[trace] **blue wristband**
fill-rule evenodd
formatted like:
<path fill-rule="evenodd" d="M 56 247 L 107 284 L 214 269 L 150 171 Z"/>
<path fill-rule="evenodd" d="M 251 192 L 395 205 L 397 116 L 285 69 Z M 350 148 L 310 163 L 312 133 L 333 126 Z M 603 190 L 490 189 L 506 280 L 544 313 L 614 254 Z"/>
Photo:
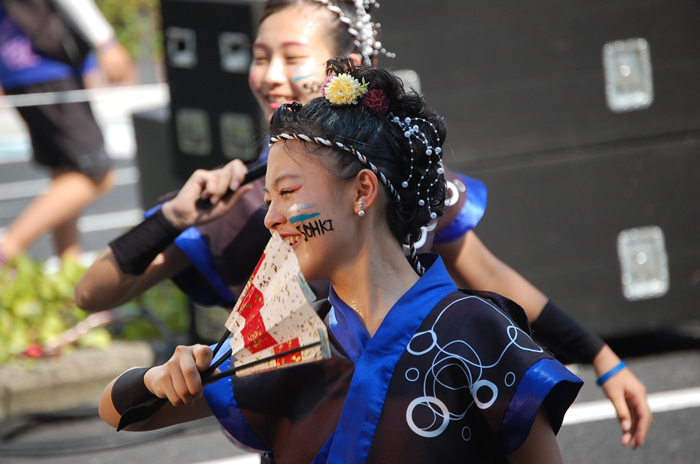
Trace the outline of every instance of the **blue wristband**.
<path fill-rule="evenodd" d="M 607 381 L 618 373 L 622 370 L 627 367 L 626 363 L 622 360 L 620 363 L 598 378 L 596 382 L 600 387 Z"/>

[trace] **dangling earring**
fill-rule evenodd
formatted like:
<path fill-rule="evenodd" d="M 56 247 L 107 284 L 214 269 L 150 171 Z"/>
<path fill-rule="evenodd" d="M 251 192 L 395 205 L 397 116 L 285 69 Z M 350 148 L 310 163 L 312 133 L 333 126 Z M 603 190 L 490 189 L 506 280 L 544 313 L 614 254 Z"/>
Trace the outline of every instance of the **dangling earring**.
<path fill-rule="evenodd" d="M 362 217 L 366 214 L 365 213 L 362 208 L 363 208 L 363 204 L 362 201 L 359 201 L 358 203 L 359 209 L 358 214 L 361 218 Z"/>

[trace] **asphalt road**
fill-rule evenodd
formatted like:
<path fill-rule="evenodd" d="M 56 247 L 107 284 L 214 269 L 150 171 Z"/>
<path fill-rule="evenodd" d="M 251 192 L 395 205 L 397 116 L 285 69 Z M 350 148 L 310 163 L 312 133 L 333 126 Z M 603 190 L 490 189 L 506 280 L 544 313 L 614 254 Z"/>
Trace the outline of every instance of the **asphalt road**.
<path fill-rule="evenodd" d="M 558 436 L 559 444 L 566 463 L 678 463 L 688 464 L 700 462 L 700 332 L 697 327 L 686 327 L 684 337 L 677 333 L 618 341 L 618 345 L 629 365 L 648 387 L 655 412 L 653 425 L 644 448 L 633 451 L 620 446 L 620 432 L 616 421 L 606 408 L 602 391 L 595 386 L 595 377 L 590 368 L 574 366 L 573 370 L 587 382 Z M 154 464 L 163 463 L 182 464 L 206 462 L 216 459 L 241 456 L 245 453 L 235 448 L 224 436 L 214 421 L 205 421 L 164 436 L 149 437 L 148 441 L 120 446 L 115 440 L 131 440 L 123 437 L 137 434 L 115 433 L 94 416 L 86 418 L 53 422 L 27 428 L 0 443 L 0 463 L 104 464 L 129 462 Z M 83 248 L 89 253 L 104 249 L 108 241 L 139 220 L 141 212 L 137 186 L 139 172 L 134 166 L 132 141 L 123 150 L 125 137 L 132 137 L 127 122 L 123 118 L 105 129 L 106 133 L 117 133 L 108 145 L 116 154 L 118 185 L 112 192 L 86 210 L 80 222 Z M 33 166 L 28 160 L 28 145 L 20 134 L 3 135 L 0 127 L 0 233 L 47 184 L 46 172 Z M 53 255 L 50 240 L 45 236 L 28 251 L 34 258 L 44 259 Z M 108 448 L 85 450 L 85 441 Z M 668 352 L 664 350 L 680 347 L 684 349 Z"/>
<path fill-rule="evenodd" d="M 584 464 L 614 463 L 619 464 L 690 464 L 699 462 L 700 450 L 700 410 L 698 401 L 700 381 L 700 346 L 694 349 L 627 358 L 628 363 L 649 388 L 652 407 L 659 409 L 659 392 L 677 392 L 683 389 L 694 389 L 695 407 L 689 407 L 677 404 L 678 409 L 662 412 L 655 412 L 653 424 L 644 447 L 634 450 L 622 447 L 616 420 L 595 418 L 575 424 L 568 423 L 572 417 L 570 412 L 558 436 L 559 443 L 565 462 Z M 48 464 L 114 464 L 118 463 L 179 464 L 202 463 L 219 459 L 244 456 L 245 452 L 234 447 L 223 434 L 213 420 L 204 420 L 165 436 L 149 437 L 146 442 L 132 443 L 128 440 L 141 438 L 139 433 L 115 432 L 93 415 L 88 418 L 43 424 L 26 430 L 9 439 L 0 443 L 0 462 L 16 464 L 25 463 Z M 578 412 L 595 409 L 598 401 L 604 398 L 602 392 L 594 383 L 595 377 L 589 368 L 573 366 L 577 373 L 586 383 L 572 409 Z M 85 447 L 103 448 L 84 451 Z"/>

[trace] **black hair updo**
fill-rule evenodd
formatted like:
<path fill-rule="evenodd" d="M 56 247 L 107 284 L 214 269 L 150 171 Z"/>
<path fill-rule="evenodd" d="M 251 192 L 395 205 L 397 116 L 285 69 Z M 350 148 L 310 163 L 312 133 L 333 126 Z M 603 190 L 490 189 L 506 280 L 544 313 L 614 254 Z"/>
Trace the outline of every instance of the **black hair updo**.
<path fill-rule="evenodd" d="M 400 244 L 411 245 L 420 238 L 420 229 L 431 221 L 431 211 L 437 218 L 443 214 L 446 197 L 446 185 L 439 154 L 446 135 L 446 129 L 442 118 L 427 108 L 421 96 L 412 91 L 406 92 L 400 79 L 387 70 L 355 65 L 349 58 L 328 60 L 327 75 L 348 74 L 359 81 L 367 83 L 367 91 L 381 90 L 386 97 L 384 107 L 379 111 L 360 101 L 356 104 L 341 105 L 332 103 L 324 97 L 315 98 L 305 105 L 283 105 L 273 114 L 270 124 L 270 136 L 275 137 L 285 134 L 302 134 L 308 137 L 317 137 L 352 148 L 367 158 L 389 182 L 400 196 L 400 202 L 385 183 L 387 225 Z M 342 179 L 353 179 L 362 169 L 370 168 L 356 156 L 339 148 L 330 148 L 311 142 L 304 142 L 307 146 L 308 152 L 327 157 L 326 161 L 332 173 Z M 433 147 L 433 154 L 426 153 L 428 146 L 414 137 L 411 146 L 401 125 L 392 120 L 397 117 L 400 121 L 411 118 L 410 127 L 417 128 L 427 139 L 427 145 Z"/>

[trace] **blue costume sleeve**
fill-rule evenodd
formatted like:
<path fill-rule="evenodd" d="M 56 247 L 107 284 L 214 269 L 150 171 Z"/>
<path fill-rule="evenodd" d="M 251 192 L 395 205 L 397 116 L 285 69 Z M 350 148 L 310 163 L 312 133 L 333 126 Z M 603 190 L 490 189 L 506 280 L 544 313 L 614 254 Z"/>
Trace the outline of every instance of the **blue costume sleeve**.
<path fill-rule="evenodd" d="M 456 173 L 458 178 L 451 182 L 452 186 L 448 185 L 451 189 L 456 187 L 457 191 L 462 190 L 459 185 L 454 186 L 459 182 L 463 183 L 466 196 L 466 200 L 463 204 L 459 213 L 455 219 L 444 229 L 435 236 L 433 243 L 438 244 L 452 242 L 464 236 L 467 232 L 475 227 L 483 216 L 485 212 L 487 197 L 487 189 L 484 183 L 478 180 Z"/>
<path fill-rule="evenodd" d="M 501 428 L 499 448 L 500 454 L 507 455 L 518 449 L 524 443 L 540 409 L 544 403 L 554 434 L 558 433 L 567 410 L 577 395 L 582 383 L 580 379 L 573 374 L 555 359 L 542 359 L 531 367 L 525 374 L 518 385 L 506 412 Z"/>
<path fill-rule="evenodd" d="M 204 396 L 210 408 L 226 431 L 242 444 L 248 447 L 264 452 L 269 452 L 268 446 L 264 442 L 254 431 L 239 408 L 233 391 L 232 380 L 233 376 L 232 375 L 204 387 Z M 219 358 L 229 350 L 230 339 L 222 347 L 219 353 Z M 223 371 L 230 368 L 230 359 L 228 359 L 218 368 Z"/>

